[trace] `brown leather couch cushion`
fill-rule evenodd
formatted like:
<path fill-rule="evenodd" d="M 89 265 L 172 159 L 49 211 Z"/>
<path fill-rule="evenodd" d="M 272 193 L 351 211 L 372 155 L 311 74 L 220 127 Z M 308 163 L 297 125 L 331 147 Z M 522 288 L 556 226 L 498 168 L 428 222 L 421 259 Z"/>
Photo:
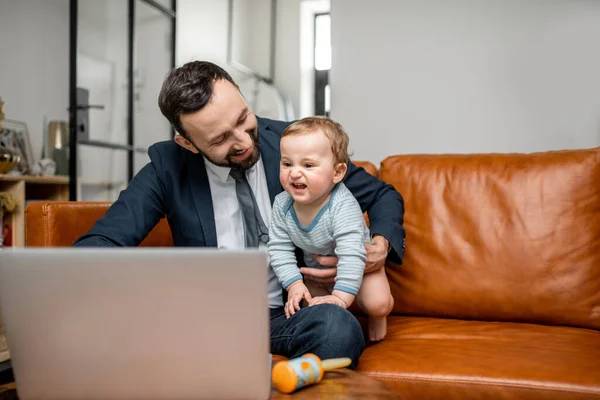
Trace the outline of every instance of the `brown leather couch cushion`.
<path fill-rule="evenodd" d="M 352 161 L 352 163 L 358 167 L 362 167 L 367 172 L 372 175 L 376 177 L 378 176 L 378 171 L 376 166 L 370 162 L 368 161 Z"/>
<path fill-rule="evenodd" d="M 376 378 L 407 399 L 491 399 L 526 398 L 547 399 L 570 398 L 584 399 L 600 397 L 600 370 L 598 362 L 600 358 L 600 332 L 585 329 L 501 322 L 494 323 L 431 318 L 389 317 L 388 322 L 388 333 L 385 340 L 365 350 L 359 362 L 358 370 Z"/>
<path fill-rule="evenodd" d="M 25 241 L 27 247 L 67 247 L 72 245 L 76 239 L 89 231 L 93 226 L 107 211 L 111 203 L 105 202 L 35 202 L 29 204 L 26 209 Z M 139 246 L 168 247 L 173 246 L 172 236 L 167 221 L 163 218 L 148 235 Z"/>
<path fill-rule="evenodd" d="M 380 178 L 396 187 L 405 198 L 406 255 L 402 267 L 387 269 L 395 301 L 394 313 L 398 314 L 467 319 L 530 322 L 600 328 L 600 148 L 596 149 L 524 154 L 441 155 L 413 155 L 389 157 L 381 163 Z"/>

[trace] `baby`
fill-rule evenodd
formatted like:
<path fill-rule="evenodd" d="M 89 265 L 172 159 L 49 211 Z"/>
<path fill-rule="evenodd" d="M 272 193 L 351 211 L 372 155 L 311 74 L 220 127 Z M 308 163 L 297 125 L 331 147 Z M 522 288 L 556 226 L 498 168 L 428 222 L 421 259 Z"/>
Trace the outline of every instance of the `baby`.
<path fill-rule="evenodd" d="M 393 306 L 393 299 L 384 269 L 364 275 L 366 256 L 365 244 L 370 242 L 370 234 L 358 202 L 342 181 L 346 173 L 349 161 L 348 150 L 349 139 L 340 124 L 324 117 L 310 117 L 294 122 L 283 133 L 280 145 L 281 154 L 280 181 L 285 191 L 276 196 L 273 206 L 268 247 L 271 265 L 283 287 L 288 291 L 288 300 L 284 308 L 288 318 L 300 309 L 300 304 L 304 300 L 311 306 L 328 303 L 347 308 L 356 300 L 358 305 L 369 317 L 369 339 L 373 341 L 383 340 L 387 331 L 386 318 Z M 303 282 L 295 255 L 295 246 L 302 249 L 307 267 L 324 268 L 313 258 L 312 254 L 338 257 L 337 271 L 334 287 L 327 287 Z"/>

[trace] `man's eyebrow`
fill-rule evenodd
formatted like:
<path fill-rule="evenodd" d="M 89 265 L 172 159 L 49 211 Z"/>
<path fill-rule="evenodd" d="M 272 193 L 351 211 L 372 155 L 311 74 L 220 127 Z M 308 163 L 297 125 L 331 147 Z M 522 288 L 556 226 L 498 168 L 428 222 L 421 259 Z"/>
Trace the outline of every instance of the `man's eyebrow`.
<path fill-rule="evenodd" d="M 227 131 L 219 134 L 212 138 L 209 143 L 213 143 L 217 142 L 223 137 L 229 134 L 230 132 L 231 131 Z M 248 113 L 249 110 L 248 107 L 245 107 L 240 114 L 237 121 L 238 122 L 242 119 L 244 115 Z"/>
<path fill-rule="evenodd" d="M 227 133 L 222 133 L 215 136 L 209 140 L 209 143 L 212 144 L 219 142 Z"/>
<path fill-rule="evenodd" d="M 247 114 L 249 110 L 248 107 L 245 107 L 240 114 L 239 118 L 238 116 L 238 121 L 239 121 L 243 118 L 245 114 Z"/>

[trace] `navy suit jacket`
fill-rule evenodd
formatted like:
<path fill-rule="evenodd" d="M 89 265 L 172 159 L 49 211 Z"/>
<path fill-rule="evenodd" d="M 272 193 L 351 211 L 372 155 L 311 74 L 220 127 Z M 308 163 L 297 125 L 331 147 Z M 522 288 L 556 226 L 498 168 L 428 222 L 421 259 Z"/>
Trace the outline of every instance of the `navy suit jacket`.
<path fill-rule="evenodd" d="M 75 242 L 74 246 L 138 246 L 160 219 L 166 216 L 171 229 L 175 246 L 217 247 L 216 229 L 209 183 L 203 157 L 182 148 L 173 140 L 153 144 L 149 149 L 150 162 L 140 170 L 103 217 L 97 221 L 92 229 Z M 362 209 L 368 213 L 371 233 L 383 235 L 392 246 L 388 260 L 400 264 L 404 251 L 405 232 L 403 226 L 404 207 L 402 197 L 393 187 L 375 178 L 362 169 L 350 164 L 344 183 L 357 199 Z M 279 178 L 280 156 L 280 141 L 283 131 L 291 123 L 258 118 L 259 141 L 271 203 L 277 194 L 283 191 Z"/>

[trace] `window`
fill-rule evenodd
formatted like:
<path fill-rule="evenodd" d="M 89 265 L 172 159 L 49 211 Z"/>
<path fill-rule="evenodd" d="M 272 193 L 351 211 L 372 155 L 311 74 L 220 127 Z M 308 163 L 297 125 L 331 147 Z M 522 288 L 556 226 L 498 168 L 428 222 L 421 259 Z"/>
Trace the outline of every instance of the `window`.
<path fill-rule="evenodd" d="M 315 78 L 315 115 L 322 115 L 329 116 L 331 105 L 331 99 L 329 81 L 329 73 L 331 66 L 331 26 L 329 13 L 315 14 L 315 27 L 314 66 Z"/>

